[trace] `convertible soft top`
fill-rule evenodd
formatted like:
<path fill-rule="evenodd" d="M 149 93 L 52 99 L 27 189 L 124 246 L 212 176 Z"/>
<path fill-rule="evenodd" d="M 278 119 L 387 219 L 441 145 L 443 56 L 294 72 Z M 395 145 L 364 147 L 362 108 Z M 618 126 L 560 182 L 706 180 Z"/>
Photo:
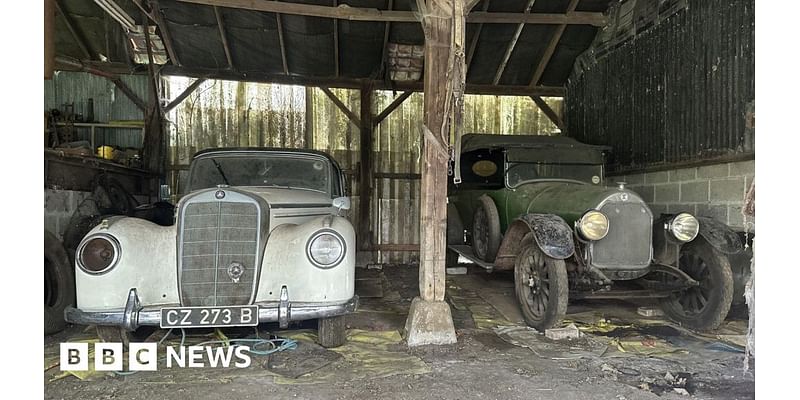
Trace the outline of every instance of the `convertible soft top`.
<path fill-rule="evenodd" d="M 484 134 L 466 134 L 462 136 L 461 149 L 462 153 L 482 149 L 530 148 L 573 149 L 582 149 L 600 151 L 609 151 L 611 148 L 607 146 L 599 146 L 591 145 L 579 142 L 575 139 L 564 136 L 528 135 L 506 135 Z"/>

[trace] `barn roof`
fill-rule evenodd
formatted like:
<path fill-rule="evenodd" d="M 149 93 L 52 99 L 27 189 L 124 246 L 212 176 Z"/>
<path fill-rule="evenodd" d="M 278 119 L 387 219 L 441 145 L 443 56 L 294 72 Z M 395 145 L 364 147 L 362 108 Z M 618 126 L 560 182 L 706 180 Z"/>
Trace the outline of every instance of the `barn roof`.
<path fill-rule="evenodd" d="M 161 0 L 149 2 L 154 5 L 148 23 L 157 26 L 170 60 L 161 70 L 165 74 L 336 87 L 358 87 L 369 81 L 375 88 L 422 89 L 422 77 L 413 82 L 391 81 L 388 71 L 389 47 L 397 45 L 424 45 L 424 37 L 414 0 L 293 0 L 289 1 L 213 0 Z M 466 29 L 467 93 L 561 95 L 576 58 L 590 46 L 605 18 L 604 14 L 612 0 L 478 0 L 468 16 Z M 57 15 L 56 53 L 60 56 L 106 66 L 143 71 L 142 66 L 132 66 L 122 27 L 92 0 L 57 0 L 61 12 Z M 115 0 L 140 25 L 145 20 L 142 8 L 150 12 L 145 0 Z"/>

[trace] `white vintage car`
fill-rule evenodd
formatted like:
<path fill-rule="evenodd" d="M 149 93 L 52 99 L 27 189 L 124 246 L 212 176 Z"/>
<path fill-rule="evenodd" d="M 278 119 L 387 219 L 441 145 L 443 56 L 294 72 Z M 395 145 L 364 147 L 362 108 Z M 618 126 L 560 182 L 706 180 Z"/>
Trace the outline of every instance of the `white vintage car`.
<path fill-rule="evenodd" d="M 351 206 L 345 195 L 343 175 L 337 163 L 328 154 L 303 150 L 269 149 L 209 149 L 196 154 L 190 166 L 186 194 L 177 205 L 174 226 L 160 226 L 142 219 L 127 217 L 109 218 L 90 231 L 77 248 L 75 272 L 77 307 L 65 310 L 65 319 L 73 324 L 96 325 L 103 338 L 113 331 L 127 341 L 130 333 L 142 327 L 180 328 L 254 326 L 261 322 L 278 322 L 284 329 L 291 321 L 319 319 L 319 342 L 328 348 L 344 343 L 344 315 L 355 311 L 359 299 L 354 294 L 355 236 L 352 224 L 340 214 Z"/>

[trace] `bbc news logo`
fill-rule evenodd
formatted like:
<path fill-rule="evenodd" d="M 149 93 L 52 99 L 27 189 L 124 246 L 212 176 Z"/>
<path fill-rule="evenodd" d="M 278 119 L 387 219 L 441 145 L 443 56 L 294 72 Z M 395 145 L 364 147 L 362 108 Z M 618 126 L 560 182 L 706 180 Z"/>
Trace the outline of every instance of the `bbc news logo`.
<path fill-rule="evenodd" d="M 224 347 L 202 346 L 167 346 L 165 352 L 165 362 L 166 368 L 187 368 L 222 367 L 227 368 L 232 365 L 237 368 L 248 368 L 251 364 L 248 346 L 230 346 Z M 60 343 L 60 367 L 62 371 L 84 371 L 89 370 L 89 363 L 92 362 L 95 370 L 100 371 L 122 371 L 125 354 L 122 343 L 105 342 L 93 344 L 94 357 L 90 356 L 89 343 Z M 160 357 L 157 343 L 130 343 L 127 351 L 128 371 L 157 371 Z"/>

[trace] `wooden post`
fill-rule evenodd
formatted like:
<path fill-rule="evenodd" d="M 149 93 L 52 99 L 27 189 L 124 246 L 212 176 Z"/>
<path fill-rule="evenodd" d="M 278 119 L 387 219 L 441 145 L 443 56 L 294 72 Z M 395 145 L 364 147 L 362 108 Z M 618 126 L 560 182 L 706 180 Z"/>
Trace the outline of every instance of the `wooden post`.
<path fill-rule="evenodd" d="M 457 132 L 460 128 L 460 110 L 465 83 L 464 78 L 465 63 L 464 48 L 465 0 L 417 0 L 422 16 L 423 29 L 425 33 L 424 108 L 422 163 L 421 169 L 420 252 L 419 282 L 420 296 L 412 301 L 405 327 L 405 336 L 409 346 L 456 343 L 456 338 L 450 308 L 444 300 L 446 286 L 445 277 L 447 188 L 450 134 L 452 128 Z"/>
<path fill-rule="evenodd" d="M 310 149 L 314 149 L 314 124 L 313 126 L 314 118 L 313 87 L 306 87 L 305 90 L 305 133 L 304 131 L 305 148 Z"/>
<path fill-rule="evenodd" d="M 371 250 L 372 246 L 372 237 L 370 213 L 372 192 L 373 154 L 373 114 L 372 110 L 373 90 L 371 86 L 363 86 L 360 92 L 360 161 L 359 184 L 359 219 L 358 240 L 360 250 L 365 251 Z"/>

